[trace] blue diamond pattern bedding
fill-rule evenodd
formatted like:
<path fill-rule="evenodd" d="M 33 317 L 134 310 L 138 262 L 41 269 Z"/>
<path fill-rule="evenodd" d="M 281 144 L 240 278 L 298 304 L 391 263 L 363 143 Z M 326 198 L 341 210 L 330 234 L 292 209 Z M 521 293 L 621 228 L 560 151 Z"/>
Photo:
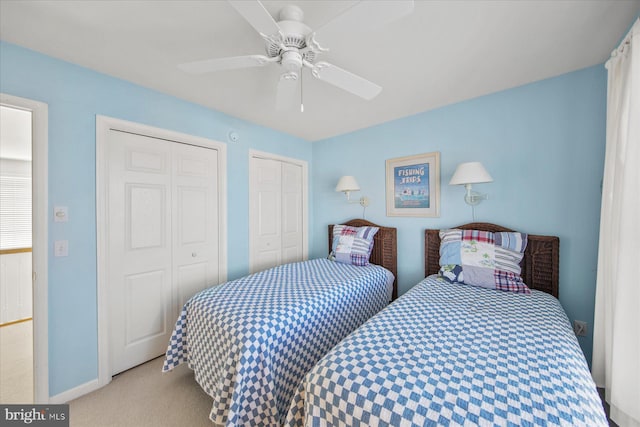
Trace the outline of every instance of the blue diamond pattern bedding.
<path fill-rule="evenodd" d="M 316 259 L 308 261 L 283 265 L 257 273 L 205 290 L 191 298 L 184 306 L 174 329 L 165 358 L 163 373 L 185 362 L 193 370 L 196 381 L 214 400 L 210 417 L 217 425 L 237 426 L 244 425 L 281 426 L 297 387 L 304 376 L 318 360 L 343 338 L 388 304 L 393 275 L 387 270 L 377 265 L 359 266 L 338 263 L 327 259 Z"/>
<path fill-rule="evenodd" d="M 431 275 L 346 338 L 330 352 L 306 375 L 293 401 L 285 424 L 291 426 L 562 426 L 608 426 L 601 402 L 584 357 L 566 315 L 557 299 L 535 289 L 528 295 L 451 283 Z"/>

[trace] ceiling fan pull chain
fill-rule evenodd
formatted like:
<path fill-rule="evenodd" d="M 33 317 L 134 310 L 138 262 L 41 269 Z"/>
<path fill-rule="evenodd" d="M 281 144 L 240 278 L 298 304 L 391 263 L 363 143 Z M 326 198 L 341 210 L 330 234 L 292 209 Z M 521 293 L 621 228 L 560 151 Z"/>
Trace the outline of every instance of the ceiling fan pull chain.
<path fill-rule="evenodd" d="M 300 109 L 301 113 L 304 112 L 303 99 L 303 70 L 301 67 L 300 72 L 300 98 L 301 104 Z"/>

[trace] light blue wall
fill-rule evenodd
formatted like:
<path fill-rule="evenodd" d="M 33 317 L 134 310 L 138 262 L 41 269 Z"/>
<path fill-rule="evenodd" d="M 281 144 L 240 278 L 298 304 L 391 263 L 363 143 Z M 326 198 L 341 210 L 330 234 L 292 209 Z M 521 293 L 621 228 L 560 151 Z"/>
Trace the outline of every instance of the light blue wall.
<path fill-rule="evenodd" d="M 312 254 L 318 257 L 326 253 L 326 225 L 362 215 L 361 206 L 345 204 L 344 196 L 333 190 L 340 175 L 354 175 L 361 186 L 360 194 L 370 197 L 371 205 L 366 211 L 366 218 L 377 223 L 398 228 L 398 261 L 399 289 L 402 294 L 423 278 L 423 229 L 455 226 L 472 221 L 471 209 L 463 201 L 464 187 L 447 185 L 457 164 L 468 161 L 481 161 L 494 179 L 494 183 L 477 185 L 475 189 L 489 194 L 490 198 L 476 207 L 477 221 L 491 222 L 531 233 L 560 236 L 560 300 L 570 319 L 587 320 L 591 332 L 593 320 L 600 204 L 605 142 L 606 70 L 600 65 L 594 67 L 397 120 L 313 144 L 314 244 Z M 441 157 L 441 209 L 439 218 L 411 218 L 387 217 L 385 207 L 385 160 L 393 158 L 439 150 Z M 591 360 L 592 334 L 579 340 L 587 359 Z"/>
<path fill-rule="evenodd" d="M 69 223 L 54 223 L 50 211 L 49 220 L 49 382 L 52 396 L 97 378 L 98 372 L 97 350 L 95 176 L 95 115 L 103 115 L 226 142 L 229 130 L 234 130 L 242 137 L 238 143 L 228 145 L 228 278 L 233 279 L 248 273 L 248 152 L 251 148 L 308 161 L 311 167 L 312 148 L 310 143 L 295 137 L 249 123 L 209 109 L 6 43 L 0 43 L 0 92 L 47 103 L 49 110 L 49 206 L 69 206 Z M 69 240 L 69 257 L 53 258 L 53 240 Z M 310 207 L 310 220 L 314 216 Z"/>

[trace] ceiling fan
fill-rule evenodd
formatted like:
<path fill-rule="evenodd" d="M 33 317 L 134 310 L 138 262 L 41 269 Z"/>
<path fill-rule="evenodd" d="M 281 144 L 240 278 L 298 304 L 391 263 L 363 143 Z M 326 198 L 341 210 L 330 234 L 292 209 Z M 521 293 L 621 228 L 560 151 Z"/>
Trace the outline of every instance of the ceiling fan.
<path fill-rule="evenodd" d="M 298 81 L 304 68 L 310 69 L 312 76 L 367 100 L 373 99 L 382 89 L 379 85 L 332 64 L 316 59 L 324 52 L 328 50 L 322 43 L 338 42 L 352 31 L 372 30 L 408 14 L 413 11 L 414 0 L 396 0 L 392 1 L 366 0 L 357 3 L 320 28 L 313 30 L 303 23 L 304 15 L 300 7 L 292 4 L 282 7 L 277 23 L 259 0 L 245 0 L 235 1 L 229 0 L 230 5 L 247 20 L 266 42 L 266 55 L 251 55 L 219 58 L 185 63 L 178 66 L 183 71 L 195 74 L 202 74 L 216 71 L 265 66 L 274 63 L 281 67 L 282 71 L 277 86 L 276 109 L 283 110 L 291 106 L 295 99 Z"/>

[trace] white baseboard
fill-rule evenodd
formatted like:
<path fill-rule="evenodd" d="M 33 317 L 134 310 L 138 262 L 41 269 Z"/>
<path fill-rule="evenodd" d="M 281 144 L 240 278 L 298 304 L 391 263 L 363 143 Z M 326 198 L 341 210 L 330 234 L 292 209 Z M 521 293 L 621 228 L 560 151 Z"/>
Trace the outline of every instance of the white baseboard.
<path fill-rule="evenodd" d="M 63 404 L 89 393 L 98 389 L 102 387 L 100 384 L 98 379 L 95 379 L 88 382 L 58 394 L 49 398 L 49 402 L 53 404 Z"/>

